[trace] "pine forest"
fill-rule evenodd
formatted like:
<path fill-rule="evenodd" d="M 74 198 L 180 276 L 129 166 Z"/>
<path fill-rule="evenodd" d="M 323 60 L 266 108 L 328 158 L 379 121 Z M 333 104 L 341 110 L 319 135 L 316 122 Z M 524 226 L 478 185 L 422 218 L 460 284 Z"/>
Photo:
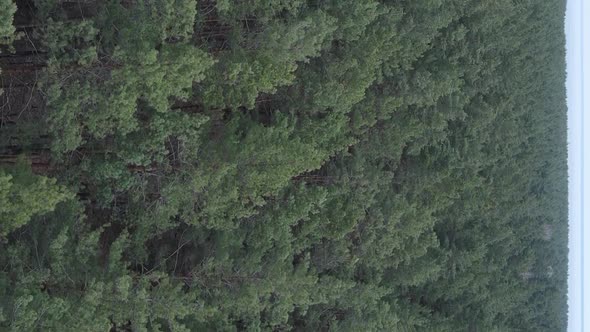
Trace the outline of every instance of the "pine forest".
<path fill-rule="evenodd" d="M 565 82 L 564 0 L 0 0 L 0 331 L 333 331 L 468 332 L 565 331 L 567 326 L 567 136 Z"/>

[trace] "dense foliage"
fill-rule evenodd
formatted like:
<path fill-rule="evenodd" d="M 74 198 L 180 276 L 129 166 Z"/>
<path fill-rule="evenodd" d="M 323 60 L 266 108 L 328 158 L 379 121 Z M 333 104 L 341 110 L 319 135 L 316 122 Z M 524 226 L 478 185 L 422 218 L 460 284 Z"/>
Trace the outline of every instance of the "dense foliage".
<path fill-rule="evenodd" d="M 98 1 L 0 0 L 0 40 L 7 41 L 0 59 L 3 89 L 0 131 L 0 330 L 30 331 L 566 331 L 567 201 L 564 37 L 563 30 L 564 0 L 463 0 L 392 1 L 388 0 L 104 0 Z"/>

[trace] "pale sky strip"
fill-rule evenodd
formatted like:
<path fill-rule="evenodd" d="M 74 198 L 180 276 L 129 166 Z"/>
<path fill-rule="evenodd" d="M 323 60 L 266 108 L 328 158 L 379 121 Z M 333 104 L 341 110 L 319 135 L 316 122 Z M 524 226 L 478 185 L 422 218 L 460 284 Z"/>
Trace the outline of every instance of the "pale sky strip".
<path fill-rule="evenodd" d="M 569 201 L 569 240 L 569 263 L 568 296 L 569 315 L 568 320 L 568 332 L 587 331 L 590 317 L 590 306 L 585 305 L 590 297 L 590 287 L 584 285 L 584 280 L 590 277 L 590 270 L 589 253 L 590 245 L 582 240 L 590 238 L 590 226 L 582 224 L 590 213 L 590 174 L 587 169 L 590 165 L 590 153 L 584 153 L 590 146 L 590 133 L 585 133 L 584 128 L 590 128 L 590 100 L 584 97 L 590 95 L 590 84 L 584 84 L 588 82 L 590 66 L 590 45 L 586 40 L 590 33 L 590 22 L 586 18 L 590 17 L 590 4 L 584 4 L 584 0 L 569 0 L 566 18 L 567 56 L 568 127 Z"/>

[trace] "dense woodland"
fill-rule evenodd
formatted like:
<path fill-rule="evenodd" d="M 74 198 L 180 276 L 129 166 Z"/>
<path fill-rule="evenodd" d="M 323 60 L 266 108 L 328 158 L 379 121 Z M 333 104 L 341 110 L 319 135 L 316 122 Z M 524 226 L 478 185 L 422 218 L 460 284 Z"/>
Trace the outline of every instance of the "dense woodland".
<path fill-rule="evenodd" d="M 0 106 L 0 330 L 14 331 L 548 331 L 566 331 L 567 219 L 564 0 L 17 0 L 0 0 L 1 87 Z"/>

